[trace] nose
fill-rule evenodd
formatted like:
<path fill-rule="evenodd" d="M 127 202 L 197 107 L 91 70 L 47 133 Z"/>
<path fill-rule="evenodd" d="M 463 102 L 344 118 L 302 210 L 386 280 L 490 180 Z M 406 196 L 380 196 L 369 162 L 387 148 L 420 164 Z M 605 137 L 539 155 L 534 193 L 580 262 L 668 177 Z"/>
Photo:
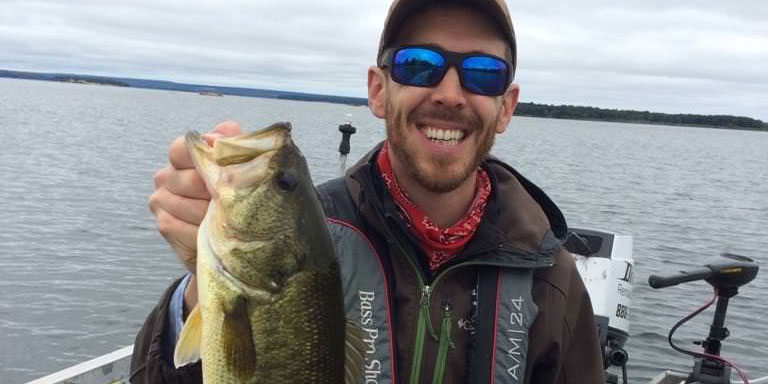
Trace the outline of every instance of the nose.
<path fill-rule="evenodd" d="M 434 103 L 454 108 L 462 108 L 466 103 L 464 90 L 461 85 L 458 71 L 454 67 L 450 67 L 439 84 L 434 88 L 431 94 L 431 98 Z"/>

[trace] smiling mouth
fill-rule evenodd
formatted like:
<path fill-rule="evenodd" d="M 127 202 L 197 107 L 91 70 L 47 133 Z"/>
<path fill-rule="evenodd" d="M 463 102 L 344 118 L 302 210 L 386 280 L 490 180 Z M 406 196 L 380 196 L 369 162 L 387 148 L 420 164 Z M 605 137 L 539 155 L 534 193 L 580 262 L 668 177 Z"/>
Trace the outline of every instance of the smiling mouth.
<path fill-rule="evenodd" d="M 459 129 L 443 129 L 425 126 L 420 128 L 420 129 L 431 142 L 441 145 L 452 146 L 457 145 L 465 138 L 466 132 Z"/>

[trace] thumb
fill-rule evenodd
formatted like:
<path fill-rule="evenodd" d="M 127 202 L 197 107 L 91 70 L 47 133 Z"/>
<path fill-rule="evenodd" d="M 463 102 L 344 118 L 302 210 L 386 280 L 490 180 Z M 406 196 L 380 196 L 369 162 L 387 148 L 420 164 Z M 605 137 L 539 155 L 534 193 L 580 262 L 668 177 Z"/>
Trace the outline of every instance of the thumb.
<path fill-rule="evenodd" d="M 211 132 L 205 133 L 202 137 L 209 145 L 213 145 L 213 142 L 218 139 L 224 137 L 228 137 L 238 135 L 241 131 L 239 123 L 232 121 L 224 121 L 226 122 L 219 123 Z"/>

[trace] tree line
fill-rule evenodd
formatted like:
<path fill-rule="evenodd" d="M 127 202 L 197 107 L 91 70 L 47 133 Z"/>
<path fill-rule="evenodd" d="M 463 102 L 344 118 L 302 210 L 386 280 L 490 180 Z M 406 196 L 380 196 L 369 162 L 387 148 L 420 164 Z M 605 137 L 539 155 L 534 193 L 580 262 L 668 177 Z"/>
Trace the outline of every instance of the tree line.
<path fill-rule="evenodd" d="M 536 117 L 570 119 L 641 123 L 678 125 L 705 126 L 768 131 L 768 125 L 760 120 L 742 116 L 720 115 L 671 114 L 643 111 L 609 109 L 564 105 L 553 105 L 522 102 L 517 105 L 515 115 Z"/>

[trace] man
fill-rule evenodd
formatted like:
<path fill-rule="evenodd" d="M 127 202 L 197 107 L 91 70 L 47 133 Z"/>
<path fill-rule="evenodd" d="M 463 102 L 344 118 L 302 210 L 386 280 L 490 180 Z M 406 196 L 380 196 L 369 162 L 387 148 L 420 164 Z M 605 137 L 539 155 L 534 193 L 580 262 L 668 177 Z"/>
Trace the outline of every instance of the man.
<path fill-rule="evenodd" d="M 603 368 L 589 298 L 570 256 L 560 247 L 567 228 L 561 213 L 543 192 L 501 161 L 487 156 L 496 134 L 503 133 L 513 114 L 520 89 L 511 83 L 516 63 L 516 44 L 510 18 L 503 0 L 396 0 L 392 5 L 381 38 L 377 65 L 368 69 L 369 106 L 374 115 L 385 120 L 388 138 L 342 177 L 318 187 L 342 269 L 347 315 L 362 327 L 366 335 L 366 383 L 603 383 Z M 156 189 L 149 201 L 160 231 L 192 274 L 170 288 L 138 336 L 132 364 L 133 382 L 200 382 L 200 364 L 174 369 L 169 362 L 180 315 L 196 305 L 194 238 L 209 197 L 179 139 L 170 148 L 171 165 L 156 174 Z M 236 122 L 220 124 L 208 137 L 208 141 L 240 132 Z"/>

